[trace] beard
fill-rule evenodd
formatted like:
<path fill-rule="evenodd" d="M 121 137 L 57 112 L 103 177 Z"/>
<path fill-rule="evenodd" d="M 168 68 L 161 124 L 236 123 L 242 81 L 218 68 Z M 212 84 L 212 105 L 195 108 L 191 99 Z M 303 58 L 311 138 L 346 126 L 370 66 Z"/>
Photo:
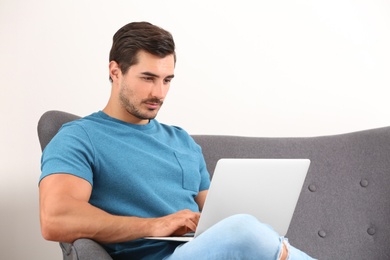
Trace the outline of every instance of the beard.
<path fill-rule="evenodd" d="M 157 98 L 150 98 L 142 100 L 140 102 L 135 99 L 131 100 L 132 97 L 134 97 L 133 92 L 128 89 L 126 85 L 122 85 L 121 90 L 119 94 L 120 101 L 122 105 L 129 114 L 139 119 L 144 120 L 150 120 L 155 118 L 156 117 L 159 110 L 163 104 L 163 101 Z M 158 105 L 157 106 L 157 108 L 153 109 L 148 108 L 142 106 L 147 104 L 149 103 Z"/>

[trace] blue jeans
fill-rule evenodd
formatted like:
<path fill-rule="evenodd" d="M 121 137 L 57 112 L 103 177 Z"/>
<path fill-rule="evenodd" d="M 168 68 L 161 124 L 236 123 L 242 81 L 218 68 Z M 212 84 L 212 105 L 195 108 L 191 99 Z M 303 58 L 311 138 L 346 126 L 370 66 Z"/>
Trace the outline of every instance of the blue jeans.
<path fill-rule="evenodd" d="M 288 248 L 288 260 L 313 259 L 310 256 L 288 244 L 287 239 L 278 235 L 271 227 L 260 222 L 252 216 L 244 214 L 238 214 L 225 219 L 218 223 L 190 242 L 178 246 L 172 255 L 168 256 L 165 260 L 176 260 L 205 259 L 210 260 L 214 259 L 218 260 L 238 259 L 275 260 L 279 259 L 283 241 L 285 241 Z"/>

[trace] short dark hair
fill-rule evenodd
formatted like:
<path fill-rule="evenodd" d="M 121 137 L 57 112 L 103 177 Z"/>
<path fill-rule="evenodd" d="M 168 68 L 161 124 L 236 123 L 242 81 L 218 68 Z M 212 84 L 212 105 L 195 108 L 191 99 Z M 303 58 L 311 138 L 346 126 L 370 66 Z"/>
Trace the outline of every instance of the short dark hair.
<path fill-rule="evenodd" d="M 139 51 L 143 50 L 149 53 L 163 58 L 172 54 L 174 55 L 174 60 L 176 63 L 175 44 L 171 33 L 159 27 L 147 22 L 133 22 L 124 26 L 117 31 L 113 37 L 113 42 L 109 58 L 109 62 L 114 61 L 118 63 L 123 74 L 127 72 L 130 66 L 138 63 L 137 55 Z"/>

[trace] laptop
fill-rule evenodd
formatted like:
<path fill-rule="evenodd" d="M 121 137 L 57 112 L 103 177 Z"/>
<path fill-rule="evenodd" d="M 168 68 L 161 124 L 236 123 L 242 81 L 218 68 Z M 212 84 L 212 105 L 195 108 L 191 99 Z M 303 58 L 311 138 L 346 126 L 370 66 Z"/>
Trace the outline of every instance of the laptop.
<path fill-rule="evenodd" d="M 268 224 L 281 236 L 285 236 L 289 227 L 297 202 L 305 180 L 310 163 L 310 159 L 220 159 L 217 163 L 209 190 L 197 228 L 193 236 L 169 237 L 146 237 L 146 239 L 181 241 L 185 242 L 190 241 L 218 222 L 230 216 L 243 213 L 255 216 L 260 222 Z"/>

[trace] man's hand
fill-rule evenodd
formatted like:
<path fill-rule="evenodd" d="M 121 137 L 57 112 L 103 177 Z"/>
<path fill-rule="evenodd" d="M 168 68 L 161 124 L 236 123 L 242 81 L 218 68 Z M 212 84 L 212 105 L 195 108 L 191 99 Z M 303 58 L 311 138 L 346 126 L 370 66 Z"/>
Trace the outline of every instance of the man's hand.
<path fill-rule="evenodd" d="M 170 215 L 159 218 L 152 219 L 151 228 L 152 228 L 151 232 L 152 236 L 180 236 L 185 234 L 189 232 L 195 231 L 201 214 L 197 212 L 193 212 L 189 210 L 183 210 Z"/>

